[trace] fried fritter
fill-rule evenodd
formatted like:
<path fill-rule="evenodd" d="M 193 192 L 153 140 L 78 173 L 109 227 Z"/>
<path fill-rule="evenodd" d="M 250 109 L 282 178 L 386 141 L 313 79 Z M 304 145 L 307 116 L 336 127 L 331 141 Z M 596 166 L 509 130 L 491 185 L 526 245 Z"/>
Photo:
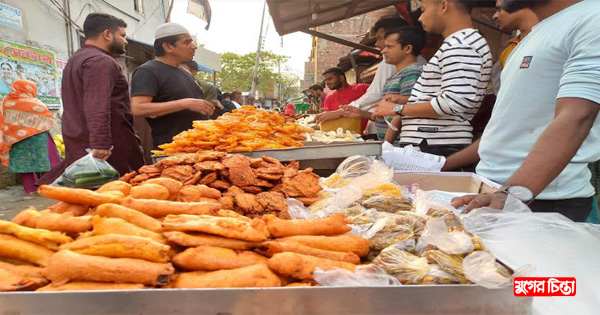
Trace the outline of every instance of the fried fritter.
<path fill-rule="evenodd" d="M 246 213 L 259 213 L 263 211 L 264 209 L 261 205 L 261 204 L 257 202 L 256 197 L 256 196 L 252 194 L 245 193 L 243 194 L 239 194 L 235 196 L 235 202 L 237 206 L 238 207 Z"/>
<path fill-rule="evenodd" d="M 151 174 L 145 173 L 147 174 L 141 174 L 137 175 L 130 180 L 129 183 L 134 186 L 138 185 L 152 178 L 154 178 L 160 176 L 160 174 Z"/>
<path fill-rule="evenodd" d="M 54 253 L 54 251 L 40 245 L 19 239 L 13 236 L 0 234 L 0 257 L 19 260 L 31 263 L 40 266 L 46 266 L 50 258 Z"/>
<path fill-rule="evenodd" d="M 122 182 L 130 183 L 130 182 L 134 177 L 138 175 L 139 174 L 135 171 L 131 171 L 133 172 L 127 173 L 119 178 L 119 181 L 124 181 Z"/>
<path fill-rule="evenodd" d="M 39 292 L 62 291 L 88 291 L 92 290 L 97 291 L 120 290 L 130 290 L 143 289 L 146 287 L 142 284 L 126 283 L 117 283 L 95 282 L 70 282 L 66 284 L 56 286 L 52 284 L 38 289 L 35 291 Z"/>
<path fill-rule="evenodd" d="M 218 177 L 216 172 L 211 172 L 206 175 L 199 180 L 198 184 L 203 185 L 207 185 L 215 181 L 217 178 Z"/>
<path fill-rule="evenodd" d="M 272 258 L 268 262 L 268 267 L 272 270 L 280 274 L 304 280 L 313 280 L 313 272 L 318 268 L 326 270 L 336 267 L 352 271 L 356 268 L 356 265 L 351 263 L 338 261 L 290 252 L 275 253 Z"/>
<path fill-rule="evenodd" d="M 130 194 L 131 198 L 140 199 L 148 199 L 165 200 L 169 200 L 169 190 L 163 186 L 156 184 L 152 184 L 145 183 L 131 188 Z"/>
<path fill-rule="evenodd" d="M 217 161 L 205 161 L 198 163 L 194 164 L 194 168 L 199 171 L 203 172 L 208 171 L 220 171 L 225 169 L 225 166 L 221 163 Z"/>
<path fill-rule="evenodd" d="M 202 172 L 198 171 L 188 180 L 183 183 L 185 185 L 194 185 L 198 183 L 201 180 L 202 176 Z"/>
<path fill-rule="evenodd" d="M 360 264 L 360 260 L 359 256 L 353 253 L 348 253 L 333 251 L 318 249 L 307 246 L 297 243 L 289 243 L 274 241 L 267 241 L 262 243 L 262 245 L 256 250 L 260 253 L 270 257 L 277 253 L 286 252 L 291 252 L 323 258 L 339 261 L 347 262 L 355 264 Z"/>
<path fill-rule="evenodd" d="M 178 275 L 169 287 L 174 288 L 220 288 L 243 287 L 277 287 L 281 285 L 279 277 L 272 272 L 265 264 L 257 264 L 241 268 L 208 272 L 199 271 L 182 273 Z"/>
<path fill-rule="evenodd" d="M 282 190 L 290 196 L 295 197 L 301 196 L 302 197 L 313 197 L 322 190 L 322 188 L 318 181 L 320 177 L 312 172 L 312 168 L 309 168 L 299 172 L 295 177 L 289 178 L 284 176 L 283 181 L 283 186 Z"/>
<path fill-rule="evenodd" d="M 73 241 L 73 239 L 59 232 L 25 227 L 9 221 L 0 220 L 0 234 L 11 235 L 16 237 L 22 240 L 34 243 L 45 247 L 52 250 L 57 250 L 59 246 Z"/>
<path fill-rule="evenodd" d="M 137 171 L 141 174 L 147 173 L 152 174 L 159 173 L 159 175 L 162 171 L 163 170 L 159 167 L 155 165 L 144 165 Z"/>
<path fill-rule="evenodd" d="M 285 197 L 283 193 L 277 192 L 263 192 L 256 195 L 256 201 L 267 211 L 281 211 L 288 208 L 285 202 Z"/>
<path fill-rule="evenodd" d="M 229 167 L 229 179 L 232 184 L 240 187 L 245 186 L 249 186 L 253 185 L 254 181 L 256 180 L 256 176 L 252 168 L 248 165 Z"/>
<path fill-rule="evenodd" d="M 237 154 L 233 155 L 231 155 L 225 158 L 221 161 L 224 166 L 228 168 L 240 167 L 241 166 L 246 166 L 250 167 L 251 163 L 251 159 L 248 157 L 243 155 Z"/>
<path fill-rule="evenodd" d="M 226 153 L 209 150 L 205 151 L 197 152 L 195 156 L 195 163 L 200 163 L 206 161 L 216 161 L 226 157 L 227 155 Z"/>
<path fill-rule="evenodd" d="M 298 196 L 294 198 L 301 202 L 306 206 L 309 206 L 323 199 L 324 198 L 320 196 L 308 197 L 302 197 Z"/>
<path fill-rule="evenodd" d="M 169 261 L 168 251 L 170 250 L 169 246 L 156 242 L 148 238 L 129 235 L 107 234 L 81 238 L 73 242 L 61 246 L 60 250 L 70 250 L 82 254 L 96 256 L 100 256 L 116 258 L 132 258 L 141 259 L 154 262 L 165 263 Z"/>
<path fill-rule="evenodd" d="M 112 181 L 107 183 L 103 185 L 98 189 L 96 191 L 100 193 L 106 192 L 109 191 L 122 191 L 125 196 L 129 196 L 132 185 L 124 181 L 116 180 L 118 181 Z"/>
<path fill-rule="evenodd" d="M 176 231 L 170 231 L 168 232 L 164 232 L 164 236 L 167 237 L 168 241 L 178 245 L 187 247 L 208 246 L 212 246 L 232 249 L 235 250 L 249 250 L 260 246 L 261 242 L 252 242 L 241 240 L 228 238 L 220 236 L 201 233 L 187 233 Z"/>
<path fill-rule="evenodd" d="M 169 193 L 169 200 L 174 200 L 177 198 L 178 192 L 182 189 L 183 185 L 182 183 L 176 180 L 169 178 L 164 178 L 160 177 L 162 178 L 156 178 L 150 179 L 143 183 L 148 184 L 157 184 L 162 186 L 168 189 Z"/>
<path fill-rule="evenodd" d="M 187 165 L 176 165 L 164 169 L 161 174 L 161 177 L 165 177 L 180 181 L 182 183 L 187 181 L 193 177 L 196 172 L 191 166 Z"/>
<path fill-rule="evenodd" d="M 298 243 L 315 248 L 333 251 L 346 252 L 351 252 L 356 254 L 360 257 L 366 256 L 369 252 L 369 240 L 352 234 L 344 234 L 335 236 L 309 235 L 305 235 L 293 236 L 277 239 L 277 241 Z"/>
<path fill-rule="evenodd" d="M 232 186 L 228 188 L 227 192 L 223 194 L 223 196 L 235 198 L 236 195 L 245 193 L 242 189 L 236 186 Z"/>
<path fill-rule="evenodd" d="M 221 180 L 215 180 L 215 181 L 207 185 L 212 188 L 214 188 L 220 190 L 226 190 L 230 187 L 233 186 L 229 183 Z"/>
<path fill-rule="evenodd" d="M 348 220 L 344 214 L 340 213 L 335 213 L 326 218 L 312 219 L 282 220 L 271 215 L 266 215 L 262 218 L 267 224 L 268 229 L 271 235 L 275 237 L 284 237 L 298 235 L 336 235 L 345 233 L 351 230 L 351 227 L 346 224 L 353 222 Z"/>
<path fill-rule="evenodd" d="M 234 199 L 231 197 L 222 197 L 218 200 L 221 205 L 222 209 L 233 210 L 234 208 Z"/>
<path fill-rule="evenodd" d="M 155 164 L 157 167 L 162 168 L 166 168 L 174 166 L 188 164 L 192 164 L 196 163 L 196 154 L 177 154 L 163 159 Z"/>
<path fill-rule="evenodd" d="M 218 235 L 230 238 L 238 239 L 256 242 L 265 240 L 270 236 L 266 226 L 265 222 L 259 219 L 252 219 L 241 217 L 237 218 L 229 217 L 218 217 L 207 215 L 168 215 L 163 222 L 165 230 L 176 231 L 194 231 Z"/>
<path fill-rule="evenodd" d="M 197 246 L 199 247 L 189 248 L 173 257 L 173 261 L 174 265 L 180 268 L 188 270 L 209 270 L 234 269 L 256 264 L 266 264 L 268 260 L 267 258 L 251 251 L 243 251 L 237 252 L 231 249 L 209 246 Z"/>
<path fill-rule="evenodd" d="M 253 186 L 244 186 L 240 187 L 244 192 L 252 194 L 258 194 L 264 191 L 263 190 L 261 187 Z"/>
<path fill-rule="evenodd" d="M 10 291 L 23 290 L 25 289 L 30 290 L 38 288 L 47 284 L 48 280 L 44 278 L 35 277 L 29 277 L 17 274 L 5 269 L 0 268 L 0 291 Z"/>

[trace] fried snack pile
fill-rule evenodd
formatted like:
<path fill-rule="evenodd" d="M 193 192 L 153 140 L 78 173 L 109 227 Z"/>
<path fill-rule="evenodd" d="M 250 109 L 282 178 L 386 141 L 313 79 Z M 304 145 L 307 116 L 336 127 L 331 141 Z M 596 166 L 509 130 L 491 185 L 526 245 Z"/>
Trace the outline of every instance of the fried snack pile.
<path fill-rule="evenodd" d="M 322 188 L 319 182 L 319 176 L 313 173 L 311 169 L 299 170 L 299 163 L 294 161 L 285 166 L 275 158 L 265 157 L 253 159 L 239 154 L 229 155 L 223 152 L 203 151 L 197 153 L 179 154 L 164 159 L 153 165 L 144 166 L 137 171 L 126 174 L 117 182 L 113 182 L 106 184 L 115 186 L 114 190 L 122 192 L 130 190 L 130 197 L 135 200 L 126 199 L 122 205 L 141 211 L 151 216 L 164 216 L 168 214 L 210 214 L 211 209 L 201 209 L 193 213 L 189 209 L 179 213 L 174 212 L 173 204 L 168 201 L 218 203 L 221 207 L 251 217 L 269 214 L 289 220 L 285 199 L 292 197 L 308 205 L 320 200 Z M 152 201 L 154 208 L 150 213 L 150 205 L 143 205 L 138 199 L 156 199 L 165 201 Z M 109 188 L 100 187 L 99 191 L 105 191 Z M 123 182 L 131 185 L 123 188 Z M 102 199 L 96 196 L 93 200 Z"/>
<path fill-rule="evenodd" d="M 275 112 L 270 112 L 259 110 L 252 106 L 245 106 L 230 113 L 226 113 L 215 120 L 199 121 L 194 121 L 192 129 L 180 133 L 173 138 L 173 142 L 159 145 L 162 151 L 154 150 L 154 154 L 161 155 L 179 153 L 193 153 L 204 150 L 211 150 L 229 152 L 252 151 L 266 149 L 277 149 L 303 146 L 300 141 L 307 140 L 300 134 L 312 132 L 313 129 L 286 120 L 282 114 Z"/>
<path fill-rule="evenodd" d="M 239 287 L 313 286 L 312 273 L 318 268 L 325 270 L 334 267 L 352 270 L 368 252 L 369 240 L 348 233 L 350 221 L 342 213 L 320 219 L 284 220 L 272 214 L 262 216 L 256 211 L 250 217 L 223 208 L 218 200 L 223 198 L 220 190 L 203 185 L 186 185 L 170 177 L 156 177 L 133 185 L 123 180 L 107 183 L 96 191 L 42 185 L 40 194 L 58 200 L 57 204 L 41 211 L 30 208 L 19 213 L 12 222 L 0 220 L 0 291 L 33 290 L 41 291 L 126 290 L 157 288 L 214 288 Z M 242 186 L 223 190 L 239 208 L 244 202 L 279 207 L 267 194 L 281 194 L 281 203 L 287 195 L 312 196 L 321 189 L 312 186 L 311 179 L 318 180 L 308 171 L 299 171 L 296 165 L 286 167 L 269 158 L 252 161 L 244 157 L 213 155 L 219 157 L 215 160 L 208 155 L 188 155 L 180 157 L 181 165 L 200 164 L 200 170 L 226 170 L 237 174 L 227 179 Z M 247 185 L 259 181 L 278 181 L 280 192 L 262 192 L 257 195 L 244 192 Z M 172 159 L 154 167 L 162 170 L 177 166 Z M 178 201 L 199 194 L 204 200 Z"/>

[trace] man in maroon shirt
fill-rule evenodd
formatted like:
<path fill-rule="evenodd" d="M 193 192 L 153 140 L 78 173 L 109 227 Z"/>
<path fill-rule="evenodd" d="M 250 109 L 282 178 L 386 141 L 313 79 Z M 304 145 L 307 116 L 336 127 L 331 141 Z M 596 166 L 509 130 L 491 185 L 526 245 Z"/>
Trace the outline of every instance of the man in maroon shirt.
<path fill-rule="evenodd" d="M 90 148 L 94 157 L 108 161 L 121 175 L 145 165 L 139 139 L 133 128 L 133 117 L 130 111 L 130 100 L 126 78 L 113 56 L 124 53 L 127 42 L 125 29 L 127 25 L 124 21 L 108 14 L 92 13 L 86 17 L 84 24 L 85 43 L 69 60 L 63 72 L 62 87 L 62 98 L 64 112 L 62 116 L 62 130 L 66 150 L 65 159 L 39 180 L 38 185 L 51 183 L 63 173 L 66 167 L 87 154 L 86 149 Z"/>

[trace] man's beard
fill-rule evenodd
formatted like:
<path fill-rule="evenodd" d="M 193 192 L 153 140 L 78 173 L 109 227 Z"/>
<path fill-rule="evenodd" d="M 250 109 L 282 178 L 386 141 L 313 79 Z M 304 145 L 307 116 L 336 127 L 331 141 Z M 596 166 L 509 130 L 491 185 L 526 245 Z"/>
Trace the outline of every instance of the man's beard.
<path fill-rule="evenodd" d="M 109 48 L 111 53 L 116 55 L 120 55 L 125 53 L 125 45 L 121 44 L 116 41 L 114 38 Z"/>
<path fill-rule="evenodd" d="M 526 8 L 533 9 L 541 5 L 548 3 L 551 0 L 505 0 L 502 5 L 502 9 L 508 12 L 509 13 L 513 13 Z"/>

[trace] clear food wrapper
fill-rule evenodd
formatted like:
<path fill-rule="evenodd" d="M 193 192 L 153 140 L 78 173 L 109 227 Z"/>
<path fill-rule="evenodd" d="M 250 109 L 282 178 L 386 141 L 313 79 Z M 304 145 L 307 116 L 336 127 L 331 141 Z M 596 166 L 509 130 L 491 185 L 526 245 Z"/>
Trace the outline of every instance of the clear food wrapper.
<path fill-rule="evenodd" d="M 430 268 L 428 272 L 422 279 L 420 284 L 458 284 L 459 280 L 454 276 L 444 271 L 439 265 L 435 264 L 429 264 Z"/>
<path fill-rule="evenodd" d="M 384 286 L 401 285 L 401 283 L 394 277 L 388 274 L 379 266 L 370 264 L 368 265 L 360 265 L 355 268 L 354 272 L 345 269 L 335 268 L 325 271 L 318 268 L 313 272 L 313 276 L 316 282 L 323 286 L 342 286 L 346 287 L 359 286 Z"/>
<path fill-rule="evenodd" d="M 430 271 L 430 267 L 426 258 L 416 256 L 394 245 L 392 245 L 382 250 L 380 254 L 374 259 L 373 263 L 382 266 L 385 271 L 390 274 L 395 276 L 402 284 L 416 284 L 420 283 L 425 275 Z"/>
<path fill-rule="evenodd" d="M 98 159 L 93 157 L 90 149 L 87 149 L 88 154 L 76 161 L 64 170 L 64 172 L 52 185 L 81 188 L 94 189 L 98 188 L 107 182 L 119 179 L 120 176 L 116 169 L 110 165 L 107 161 Z"/>
<path fill-rule="evenodd" d="M 475 251 L 464 258 L 462 264 L 465 277 L 474 283 L 489 289 L 505 288 L 511 284 L 510 279 L 510 275 L 506 276 L 506 268 L 499 269 L 496 260 L 492 254 L 484 251 Z"/>
<path fill-rule="evenodd" d="M 435 246 L 444 252 L 450 254 L 463 254 L 471 252 L 475 249 L 472 239 L 472 236 L 464 230 L 459 220 L 453 215 L 440 218 L 433 218 L 429 219 L 420 239 L 425 245 L 430 244 Z"/>
<path fill-rule="evenodd" d="M 436 264 L 444 271 L 448 273 L 457 279 L 461 283 L 466 284 L 471 282 L 465 277 L 463 269 L 463 257 L 459 255 L 450 255 L 442 251 L 438 250 L 429 250 L 424 253 L 423 256 L 429 263 Z"/>

